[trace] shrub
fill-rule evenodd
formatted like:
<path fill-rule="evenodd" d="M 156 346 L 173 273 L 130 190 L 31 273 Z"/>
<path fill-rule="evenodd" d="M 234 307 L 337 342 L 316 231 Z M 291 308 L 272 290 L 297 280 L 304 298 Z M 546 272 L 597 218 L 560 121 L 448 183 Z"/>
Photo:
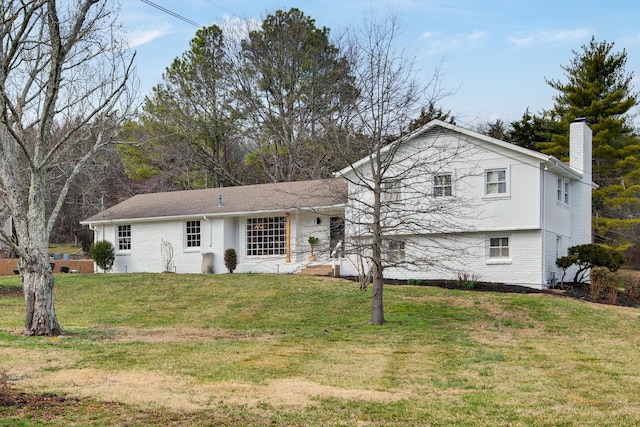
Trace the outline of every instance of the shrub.
<path fill-rule="evenodd" d="M 568 256 L 557 258 L 556 265 L 566 271 L 572 264 L 577 264 L 578 269 L 574 277 L 574 284 L 583 283 L 587 275 L 587 271 L 595 266 L 605 267 L 611 271 L 617 271 L 625 261 L 624 253 L 598 244 L 584 244 L 571 247 L 568 250 Z"/>
<path fill-rule="evenodd" d="M 419 279 L 408 279 L 407 282 L 408 285 L 416 285 L 416 286 L 421 284 L 421 280 Z"/>
<path fill-rule="evenodd" d="M 633 276 L 635 277 L 627 277 L 623 278 L 623 283 L 624 289 L 626 293 L 629 297 L 635 301 L 640 301 L 640 277 Z"/>
<path fill-rule="evenodd" d="M 229 271 L 229 273 L 233 273 L 237 266 L 237 255 L 235 249 L 231 248 L 229 248 L 225 250 L 224 255 L 224 261 L 225 265 Z"/>
<path fill-rule="evenodd" d="M 620 282 L 620 279 L 618 275 L 610 271 L 604 267 L 596 266 L 591 269 L 590 280 L 591 278 L 590 289 L 590 298 L 594 301 L 599 301 L 603 300 L 611 304 L 615 304 L 617 301 L 618 286 Z"/>
<path fill-rule="evenodd" d="M 106 272 L 111 269 L 115 260 L 115 251 L 114 247 L 111 242 L 103 240 L 93 243 L 90 249 L 92 258 L 95 262 L 97 266 Z"/>
<path fill-rule="evenodd" d="M 566 255 L 568 256 L 561 257 L 556 260 L 556 265 L 563 270 L 563 272 L 560 283 L 560 289 L 563 289 L 564 285 L 564 281 L 566 276 L 567 269 L 573 265 L 578 262 L 578 257 L 574 255 Z"/>
<path fill-rule="evenodd" d="M 474 285 L 481 280 L 481 276 L 474 273 L 474 274 L 466 272 L 457 272 L 457 279 L 458 285 L 466 289 L 472 289 L 476 286 Z"/>

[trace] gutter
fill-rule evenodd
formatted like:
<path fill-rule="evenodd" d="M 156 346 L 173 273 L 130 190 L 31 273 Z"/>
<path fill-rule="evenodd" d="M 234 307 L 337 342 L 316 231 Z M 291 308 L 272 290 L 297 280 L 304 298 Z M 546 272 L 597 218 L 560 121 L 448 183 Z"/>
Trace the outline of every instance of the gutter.
<path fill-rule="evenodd" d="M 328 210 L 341 208 L 345 208 L 346 204 L 331 205 L 312 207 L 307 207 L 301 208 L 291 207 L 284 209 L 274 209 L 251 211 L 234 211 L 215 213 L 202 213 L 178 215 L 150 217 L 125 218 L 103 219 L 91 221 L 87 220 L 80 221 L 80 224 L 85 225 L 117 224 L 128 223 L 151 222 L 186 220 L 193 218 L 201 218 L 204 216 L 209 218 L 231 216 L 245 216 L 259 214 L 283 213 L 287 211 L 298 212 L 316 212 L 320 210 Z"/>

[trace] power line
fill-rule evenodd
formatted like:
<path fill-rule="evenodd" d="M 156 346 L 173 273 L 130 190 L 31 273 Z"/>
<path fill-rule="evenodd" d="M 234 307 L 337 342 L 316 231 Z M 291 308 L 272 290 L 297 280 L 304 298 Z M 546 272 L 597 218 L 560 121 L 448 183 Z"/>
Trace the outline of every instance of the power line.
<path fill-rule="evenodd" d="M 203 28 L 204 26 L 181 15 L 177 13 L 163 7 L 149 0 L 141 0 L 142 2 L 155 8 L 174 17 L 194 26 L 198 28 Z"/>

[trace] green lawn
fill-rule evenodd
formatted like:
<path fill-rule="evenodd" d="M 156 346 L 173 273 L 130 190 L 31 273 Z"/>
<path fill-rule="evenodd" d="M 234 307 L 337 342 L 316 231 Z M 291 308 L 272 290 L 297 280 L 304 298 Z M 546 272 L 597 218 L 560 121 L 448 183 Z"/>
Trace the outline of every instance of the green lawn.
<path fill-rule="evenodd" d="M 409 286 L 385 287 L 386 325 L 369 326 L 370 293 L 360 292 L 356 283 L 336 279 L 285 275 L 57 275 L 55 298 L 58 317 L 67 334 L 59 339 L 19 337 L 24 308 L 22 298 L 6 292 L 6 287 L 19 286 L 19 277 L 0 277 L 0 369 L 10 385 L 22 391 L 80 397 L 55 409 L 0 407 L 0 425 L 333 425 L 534 426 L 635 425 L 640 418 L 640 310 L 600 305 L 547 295 L 504 294 Z"/>

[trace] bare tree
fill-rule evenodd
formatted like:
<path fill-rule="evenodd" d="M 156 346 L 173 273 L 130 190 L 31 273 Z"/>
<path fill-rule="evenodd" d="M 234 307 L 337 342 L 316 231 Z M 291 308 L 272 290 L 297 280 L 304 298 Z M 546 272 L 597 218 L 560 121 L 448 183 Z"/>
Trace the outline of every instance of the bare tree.
<path fill-rule="evenodd" d="M 2 212 L 12 216 L 18 242 L 9 243 L 18 255 L 26 308 L 24 335 L 57 335 L 62 332 L 55 313 L 53 296 L 54 278 L 48 260 L 48 246 L 50 234 L 74 179 L 93 155 L 110 144 L 126 110 L 126 98 L 132 62 L 125 55 L 126 49 L 114 32 L 119 29 L 115 24 L 116 14 L 108 2 L 93 0 L 59 3 L 54 0 L 6 1 L 0 2 L 0 103 L 0 179 Z M 61 170 L 66 174 L 61 188 L 51 195 L 49 183 Z M 75 160 L 71 166 L 59 167 L 59 161 L 70 156 Z M 55 199 L 52 209 L 46 209 L 49 196 Z M 10 241 L 4 233 L 1 238 Z"/>
<path fill-rule="evenodd" d="M 359 97 L 352 121 L 354 132 L 350 144 L 360 145 L 368 155 L 362 160 L 343 169 L 340 174 L 349 182 L 350 201 L 345 216 L 351 233 L 346 236 L 346 252 L 358 255 L 357 262 L 363 276 L 369 276 L 372 282 L 372 297 L 371 324 L 384 324 L 383 295 L 384 270 L 393 267 L 424 269 L 442 264 L 443 258 L 451 258 L 454 245 L 444 244 L 452 233 L 462 230 L 470 211 L 464 208 L 469 202 L 452 192 L 454 174 L 459 186 L 465 185 L 463 178 L 474 173 L 473 162 L 468 162 L 474 146 L 456 138 L 448 137 L 446 133 L 419 139 L 421 128 L 410 134 L 405 134 L 420 107 L 434 104 L 444 93 L 440 90 L 437 70 L 429 81 L 419 81 L 414 71 L 412 58 L 396 45 L 399 30 L 397 20 L 393 15 L 380 20 L 367 20 L 359 32 L 351 33 L 354 70 Z M 395 142 L 390 142 L 392 135 L 406 135 Z M 456 163 L 463 157 L 468 161 L 461 164 Z"/>
<path fill-rule="evenodd" d="M 173 246 L 170 241 L 167 241 L 163 239 L 161 241 L 161 256 L 162 260 L 163 272 L 170 272 L 174 262 L 174 251 Z"/>

